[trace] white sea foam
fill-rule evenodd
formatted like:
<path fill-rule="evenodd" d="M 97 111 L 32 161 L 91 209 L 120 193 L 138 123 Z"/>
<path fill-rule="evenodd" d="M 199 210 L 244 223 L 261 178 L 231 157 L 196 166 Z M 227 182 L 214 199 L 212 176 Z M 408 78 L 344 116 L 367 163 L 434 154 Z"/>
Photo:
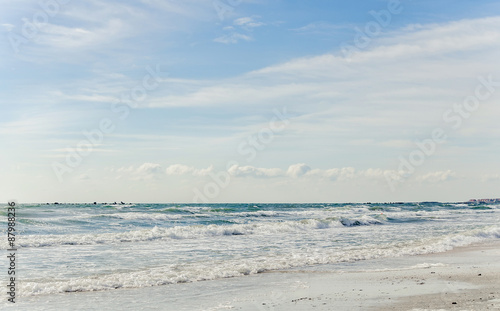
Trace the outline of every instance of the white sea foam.
<path fill-rule="evenodd" d="M 247 206 L 214 205 L 200 206 L 140 205 L 119 210 L 111 208 L 102 209 L 85 206 L 31 209 L 20 216 L 20 232 L 15 244 L 23 255 L 23 278 L 19 281 L 21 295 L 49 294 L 70 291 L 84 291 L 103 290 L 126 287 L 141 287 L 233 277 L 266 271 L 380 258 L 443 252 L 457 247 L 500 238 L 498 207 L 473 209 L 466 206 L 373 205 L 355 205 L 327 206 L 323 208 L 296 205 L 285 208 L 278 206 L 260 206 L 257 211 Z M 423 265 L 406 268 L 417 269 L 428 267 Z M 4 239 L 0 245 L 4 250 L 7 246 Z"/>
<path fill-rule="evenodd" d="M 20 295 L 31 295 L 81 291 L 111 290 L 109 289 L 155 286 L 184 282 L 191 282 L 247 275 L 266 271 L 321 264 L 329 264 L 343 262 L 409 255 L 413 255 L 443 252 L 459 246 L 464 246 L 494 238 L 500 238 L 500 227 L 496 226 L 479 230 L 475 230 L 462 234 L 456 234 L 438 238 L 387 245 L 383 247 L 374 248 L 367 245 L 354 249 L 315 249 L 303 250 L 297 249 L 290 253 L 257 256 L 253 258 L 248 258 L 225 260 L 214 260 L 148 268 L 133 271 L 105 274 L 100 273 L 90 277 L 83 277 L 57 281 L 47 280 L 23 280 L 20 284 Z M 427 268 L 440 265 L 439 263 L 413 266 L 412 269 Z"/>
<path fill-rule="evenodd" d="M 382 225 L 387 219 L 388 215 L 383 213 L 377 214 L 372 212 L 372 216 L 366 215 L 359 216 L 349 215 L 339 217 L 332 215 L 334 217 L 283 221 L 265 221 L 228 225 L 202 225 L 178 226 L 167 228 L 158 227 L 114 233 L 96 233 L 53 235 L 23 235 L 18 242 L 19 247 L 43 247 L 57 245 L 113 244 L 114 243 L 147 241 L 161 239 L 195 239 L 199 237 L 242 235 L 269 235 L 296 232 L 307 232 L 314 230 L 332 228 L 359 226 Z M 130 220 L 172 220 L 179 219 L 182 215 L 158 213 L 144 213 L 131 212 L 105 215 L 111 217 Z M 439 211 L 433 212 L 396 212 L 400 215 L 391 214 L 388 216 L 404 218 L 421 216 L 430 217 L 443 216 L 447 214 Z M 7 249 L 7 244 L 4 240 L 0 248 Z"/>
<path fill-rule="evenodd" d="M 123 213 L 107 214 L 100 214 L 93 217 L 108 217 L 127 220 L 153 220 L 157 221 L 162 220 L 166 221 L 171 220 L 177 220 L 186 217 L 186 215 L 173 214 L 155 213 L 132 212 L 125 212 L 127 213 L 121 212 Z"/>
<path fill-rule="evenodd" d="M 135 242 L 169 238 L 174 239 L 194 239 L 198 237 L 264 234 L 270 235 L 294 232 L 301 232 L 319 229 L 333 228 L 366 225 L 381 224 L 381 221 L 366 215 L 359 217 L 343 218 L 311 219 L 307 219 L 296 221 L 284 221 L 264 222 L 228 225 L 207 225 L 179 226 L 168 228 L 155 227 L 151 229 L 134 230 L 126 232 L 92 234 L 94 233 L 61 235 L 26 235 L 17 243 L 21 247 L 44 247 L 56 245 L 78 245 L 101 244 L 110 244 L 124 242 Z M 168 219 L 163 217 L 171 217 L 172 215 L 137 213 L 121 213 L 113 215 L 113 217 L 128 219 L 137 219 L 142 218 L 155 220 Z M 2 246 L 4 249 L 8 248 L 5 242 Z"/>
<path fill-rule="evenodd" d="M 54 235 L 26 235 L 17 243 L 21 247 L 44 247 L 56 245 L 78 245 L 101 244 L 110 244 L 124 242 L 136 242 L 170 238 L 173 239 L 194 239 L 200 237 L 242 235 L 265 234 L 269 235 L 318 229 L 333 228 L 342 226 L 338 219 L 308 219 L 297 221 L 269 222 L 250 223 L 246 224 L 222 225 L 207 225 L 179 226 L 168 228 L 155 227 L 151 229 L 146 229 L 115 233 L 106 233 L 94 234 L 90 233 L 84 234 Z M 2 246 L 5 250 L 7 246 L 5 242 Z M 361 216 L 360 221 L 364 221 Z M 348 220 L 354 222 L 357 220 Z"/>

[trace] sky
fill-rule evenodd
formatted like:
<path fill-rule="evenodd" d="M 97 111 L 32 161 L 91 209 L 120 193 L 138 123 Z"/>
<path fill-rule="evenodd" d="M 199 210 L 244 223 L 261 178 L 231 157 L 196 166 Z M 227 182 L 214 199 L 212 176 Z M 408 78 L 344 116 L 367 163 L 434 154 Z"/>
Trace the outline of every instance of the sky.
<path fill-rule="evenodd" d="M 452 201 L 500 197 L 500 126 L 500 3 L 496 1 L 373 0 L 369 1 L 241 0 L 91 0 L 87 1 L 61 0 L 22 1 L 4 0 L 0 14 L 0 200 L 20 202 L 111 202 L 115 201 L 156 203 L 281 202 L 351 202 Z"/>

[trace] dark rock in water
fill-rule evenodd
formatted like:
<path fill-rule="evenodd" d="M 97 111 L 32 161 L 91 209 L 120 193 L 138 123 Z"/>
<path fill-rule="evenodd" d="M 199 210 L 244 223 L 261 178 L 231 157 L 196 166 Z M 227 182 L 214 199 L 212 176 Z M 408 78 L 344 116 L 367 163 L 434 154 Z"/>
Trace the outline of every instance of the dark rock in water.
<path fill-rule="evenodd" d="M 96 205 L 98 203 L 95 202 L 92 204 Z"/>

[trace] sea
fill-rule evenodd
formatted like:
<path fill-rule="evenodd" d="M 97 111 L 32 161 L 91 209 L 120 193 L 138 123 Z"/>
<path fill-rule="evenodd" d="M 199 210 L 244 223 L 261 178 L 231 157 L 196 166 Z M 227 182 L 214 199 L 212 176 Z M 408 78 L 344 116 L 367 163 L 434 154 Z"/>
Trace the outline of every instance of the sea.
<path fill-rule="evenodd" d="M 352 264 L 378 259 L 442 252 L 458 247 L 500 239 L 500 204 L 421 202 L 417 203 L 315 204 L 28 204 L 16 205 L 16 286 L 18 302 L 31 296 L 57 295 L 77 292 L 118 291 L 123 289 L 167 286 L 173 289 L 186 283 L 207 282 L 225 278 L 242 278 L 265 272 L 292 269 L 304 269 L 326 265 L 340 270 L 350 268 Z M 5 274 L 3 279 L 7 282 L 8 259 L 2 255 L 0 270 Z M 1 227 L 7 229 L 7 204 L 1 212 Z M 6 229 L 0 244 L 5 255 L 9 248 Z"/>

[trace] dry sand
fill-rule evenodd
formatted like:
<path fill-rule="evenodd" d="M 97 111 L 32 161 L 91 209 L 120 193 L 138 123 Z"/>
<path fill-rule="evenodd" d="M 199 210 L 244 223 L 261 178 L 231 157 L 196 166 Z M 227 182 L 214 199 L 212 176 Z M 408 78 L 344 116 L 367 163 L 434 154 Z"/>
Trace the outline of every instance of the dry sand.
<path fill-rule="evenodd" d="M 437 292 L 430 294 L 419 294 L 418 289 L 414 294 L 383 306 L 374 310 L 500 310 L 500 242 L 487 245 L 481 245 L 458 249 L 446 253 L 422 256 L 440 260 L 449 266 L 429 269 L 428 273 L 420 274 L 423 282 L 422 286 L 437 284 L 445 281 L 445 285 Z M 401 275 L 395 278 L 401 280 Z"/>
<path fill-rule="evenodd" d="M 282 288 L 265 286 L 269 293 L 261 293 L 263 297 L 254 297 L 252 303 L 246 302 L 227 304 L 237 310 L 408 310 L 500 310 L 500 242 L 455 249 L 445 253 L 434 254 L 385 260 L 385 268 L 362 272 L 349 272 L 341 273 L 337 271 L 310 272 L 304 273 L 296 271 L 282 273 L 288 276 L 290 287 L 286 290 Z M 260 302 L 260 307 L 256 307 Z"/>

